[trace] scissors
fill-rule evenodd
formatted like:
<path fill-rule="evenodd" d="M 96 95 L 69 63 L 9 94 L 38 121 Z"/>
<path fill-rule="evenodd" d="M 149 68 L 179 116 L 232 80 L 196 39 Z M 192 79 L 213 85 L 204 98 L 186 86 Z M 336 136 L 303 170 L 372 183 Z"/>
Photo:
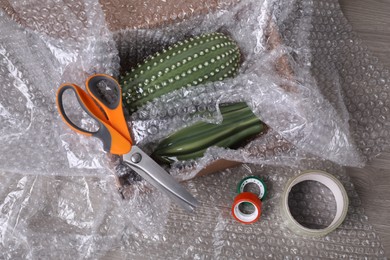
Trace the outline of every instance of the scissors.
<path fill-rule="evenodd" d="M 118 155 L 123 155 L 123 163 L 131 168 L 152 185 L 169 196 L 172 200 L 185 209 L 192 212 L 198 204 L 197 200 L 167 172 L 137 146 L 133 145 L 133 141 L 130 135 L 125 118 L 123 113 L 121 88 L 115 79 L 105 74 L 96 74 L 89 77 L 86 81 L 86 86 L 87 92 L 83 90 L 77 85 L 69 83 L 62 84 L 57 92 L 57 106 L 60 114 L 63 120 L 70 128 L 79 133 L 89 136 L 95 137 L 101 140 L 103 144 L 103 149 L 107 152 Z M 73 91 L 82 109 L 90 116 L 98 122 L 98 131 L 90 131 L 80 127 L 70 120 L 65 111 L 63 104 L 63 95 L 67 90 Z"/>

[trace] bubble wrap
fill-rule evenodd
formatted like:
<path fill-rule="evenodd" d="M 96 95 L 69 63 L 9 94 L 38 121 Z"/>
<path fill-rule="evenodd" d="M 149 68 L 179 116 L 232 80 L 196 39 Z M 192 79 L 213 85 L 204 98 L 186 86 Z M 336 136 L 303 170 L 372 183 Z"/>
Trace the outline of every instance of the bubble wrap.
<path fill-rule="evenodd" d="M 275 259 L 340 258 L 384 258 L 384 252 L 379 239 L 366 218 L 359 199 L 344 169 L 336 164 L 360 166 L 368 159 L 378 154 L 388 141 L 388 96 L 389 71 L 367 52 L 343 16 L 337 1 L 242 1 L 234 6 L 221 5 L 212 13 L 182 20 L 176 24 L 153 29 L 134 29 L 110 32 L 104 20 L 104 14 L 98 2 L 90 0 L 60 1 L 1 1 L 0 18 L 0 77 L 4 84 L 0 97 L 0 184 L 0 258 L 8 259 L 27 258 L 91 259 L 102 258 L 224 259 L 245 258 Z M 164 196 L 143 182 L 133 183 L 121 193 L 128 199 L 124 200 L 117 191 L 115 174 L 138 179 L 127 169 L 117 169 L 117 158 L 103 154 L 99 141 L 77 135 L 64 125 L 57 114 L 54 102 L 55 91 L 62 82 L 69 81 L 82 85 L 88 75 L 98 72 L 116 76 L 150 54 L 188 36 L 215 30 L 229 33 L 239 44 L 244 58 L 239 77 L 195 89 L 181 90 L 148 104 L 138 113 L 129 117 L 135 139 L 149 153 L 157 141 L 174 130 L 200 120 L 219 121 L 218 104 L 222 102 L 245 100 L 272 129 L 263 138 L 257 139 L 238 151 L 212 148 L 202 160 L 175 164 L 170 171 L 179 179 L 191 179 L 200 168 L 218 158 L 237 159 L 257 165 L 247 165 L 210 176 L 193 179 L 184 184 L 202 204 L 193 216 L 175 206 Z M 287 180 L 305 169 L 321 169 L 336 175 L 346 187 L 350 200 L 349 210 L 346 221 L 334 232 L 323 238 L 305 238 L 294 235 L 287 229 L 279 213 L 280 197 Z M 229 212 L 238 182 L 247 175 L 257 175 L 265 178 L 269 191 L 261 220 L 254 225 L 244 226 L 234 221 Z M 335 209 L 328 190 L 311 183 L 297 188 L 290 201 L 297 219 L 310 226 L 322 226 L 329 222 Z M 193 112 L 206 108 L 212 118 L 195 118 Z M 111 15 L 121 14 L 122 6 L 111 1 Z M 122 19 L 115 18 L 109 28 L 114 29 Z M 277 32 L 276 41 L 269 41 L 270 32 Z M 90 123 L 84 115 L 80 115 L 81 122 Z M 199 97 L 207 97 L 199 104 Z M 180 110 L 169 110 L 176 105 Z"/>
<path fill-rule="evenodd" d="M 7 189 L 1 192 L 1 248 L 0 258 L 8 259 L 23 258 L 37 259 L 47 258 L 70 259 L 80 258 L 87 259 L 105 258 L 148 259 L 256 259 L 272 259 L 343 258 L 364 259 L 368 258 L 385 259 L 384 252 L 378 237 L 368 221 L 356 192 L 345 172 L 342 168 L 327 161 L 317 160 L 304 161 L 296 168 L 269 166 L 265 167 L 251 166 L 244 166 L 213 175 L 194 179 L 185 183 L 186 187 L 198 198 L 201 204 L 195 214 L 189 214 L 177 207 L 172 207 L 167 218 L 163 221 L 153 216 L 153 210 L 146 206 L 147 212 L 138 206 L 138 212 L 127 206 L 127 202 L 115 197 L 115 188 L 110 178 L 35 176 L 24 176 L 16 175 L 12 180 L 2 175 L 1 182 L 7 184 Z M 348 214 L 345 221 L 337 230 L 322 238 L 307 238 L 298 236 L 288 230 L 280 214 L 280 196 L 288 180 L 299 173 L 299 169 L 321 169 L 334 174 L 344 185 L 350 199 Z M 300 222 L 312 227 L 320 227 L 329 222 L 335 211 L 334 197 L 327 188 L 321 185 L 311 183 L 299 186 L 290 196 L 290 205 L 294 207 L 293 213 Z M 236 186 L 242 178 L 249 175 L 255 175 L 264 178 L 268 191 L 267 199 L 263 203 L 261 220 L 253 225 L 243 225 L 236 222 L 230 214 L 230 208 L 236 193 Z M 144 191 L 140 197 L 150 196 L 157 201 L 159 196 L 154 192 L 149 193 Z M 142 228 L 133 225 L 134 219 L 145 223 Z"/>
<path fill-rule="evenodd" d="M 74 1 L 70 3 L 64 2 L 60 9 L 56 1 L 30 1 L 26 2 L 12 1 L 3 3 L 4 9 L 0 9 L 1 36 L 0 45 L 0 77 L 2 81 L 2 90 L 0 94 L 0 139 L 2 144 L 0 148 L 0 169 L 8 172 L 50 175 L 86 175 L 85 169 L 91 169 L 95 172 L 103 173 L 101 159 L 104 160 L 99 143 L 76 135 L 69 129 L 64 129 L 55 105 L 55 93 L 60 84 L 67 81 L 76 83 L 82 86 L 86 76 L 92 73 L 105 73 L 112 74 L 118 71 L 119 60 L 111 32 L 107 30 L 103 14 L 99 4 L 94 1 Z M 91 149 L 100 150 L 100 157 L 98 151 L 92 154 L 88 153 Z M 11 17 L 6 14 L 14 12 Z"/>
<path fill-rule="evenodd" d="M 171 173 L 186 174 L 189 179 L 210 163 L 221 158 L 250 163 L 275 163 L 282 151 L 291 150 L 292 157 L 297 160 L 310 154 L 348 166 L 362 166 L 366 160 L 378 154 L 388 142 L 389 127 L 387 100 L 388 84 L 388 70 L 381 67 L 376 58 L 371 58 L 353 33 L 340 11 L 332 12 L 339 6 L 333 3 L 306 1 L 293 1 L 288 7 L 269 1 L 255 4 L 243 0 L 232 12 L 212 14 L 160 30 L 149 30 L 144 38 L 148 41 L 157 34 L 162 39 L 160 45 L 164 46 L 188 34 L 198 34 L 209 31 L 218 30 L 229 34 L 240 46 L 244 59 L 239 75 L 235 78 L 195 88 L 181 89 L 152 102 L 132 116 L 133 128 L 137 141 L 152 150 L 161 139 L 169 134 L 198 120 L 213 121 L 205 116 L 214 116 L 214 122 L 218 123 L 222 119 L 218 114 L 218 103 L 235 102 L 244 100 L 262 120 L 274 130 L 239 151 L 210 148 L 202 159 L 192 162 L 179 162 L 173 165 Z M 125 54 L 131 60 L 140 60 L 141 55 L 137 53 Z M 276 139 L 283 141 L 275 145 L 266 139 Z M 199 118 L 199 113 L 207 109 L 211 112 L 204 114 L 204 118 Z M 246 21 L 261 21 L 251 23 Z M 345 30 L 342 34 L 340 28 Z"/>

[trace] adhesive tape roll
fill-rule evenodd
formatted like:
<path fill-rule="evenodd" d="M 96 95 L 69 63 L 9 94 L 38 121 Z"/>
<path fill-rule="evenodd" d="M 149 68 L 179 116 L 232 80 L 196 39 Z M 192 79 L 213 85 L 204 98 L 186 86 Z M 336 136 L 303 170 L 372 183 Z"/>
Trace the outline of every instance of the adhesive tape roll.
<path fill-rule="evenodd" d="M 256 222 L 259 218 L 261 214 L 261 201 L 257 196 L 256 194 L 249 192 L 245 192 L 238 194 L 235 199 L 232 208 L 232 214 L 235 219 L 242 223 L 246 224 L 250 224 Z M 244 204 L 244 203 L 248 205 L 249 204 L 253 205 L 254 209 L 252 213 L 246 213 L 241 210 L 240 205 Z"/>
<path fill-rule="evenodd" d="M 255 176 L 250 176 L 241 180 L 239 184 L 237 189 L 238 193 L 240 193 L 244 192 L 246 186 L 250 184 L 254 184 L 259 188 L 259 192 L 258 196 L 260 200 L 262 200 L 266 197 L 267 191 L 266 185 L 265 184 L 259 177 Z"/>
<path fill-rule="evenodd" d="M 286 222 L 288 228 L 295 233 L 299 235 L 307 236 L 316 237 L 324 236 L 333 231 L 343 222 L 346 216 L 348 209 L 349 200 L 345 189 L 338 179 L 328 173 L 322 171 L 316 170 L 310 170 L 302 173 L 289 181 L 282 196 L 282 203 L 281 212 L 282 216 Z M 310 229 L 303 226 L 296 221 L 292 215 L 289 208 L 288 204 L 288 200 L 289 194 L 293 186 L 304 181 L 315 181 L 319 182 L 327 187 L 333 193 L 336 203 L 336 213 L 334 219 L 328 227 L 321 229 Z"/>

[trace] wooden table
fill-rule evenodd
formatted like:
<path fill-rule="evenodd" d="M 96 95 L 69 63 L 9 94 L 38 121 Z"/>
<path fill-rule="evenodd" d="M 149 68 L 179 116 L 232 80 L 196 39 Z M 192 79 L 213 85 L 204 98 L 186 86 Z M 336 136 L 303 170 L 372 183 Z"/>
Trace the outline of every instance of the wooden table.
<path fill-rule="evenodd" d="M 386 152 L 370 162 L 367 166 L 361 169 L 349 168 L 348 173 L 351 177 L 354 184 L 361 199 L 370 223 L 373 225 L 383 244 L 386 256 L 390 258 L 390 146 Z M 390 0 L 340 0 L 341 7 L 345 15 L 368 48 L 386 67 L 390 69 Z M 121 259 L 115 255 L 103 259 Z"/>
<path fill-rule="evenodd" d="M 365 168 L 361 169 L 349 168 L 349 174 L 361 198 L 366 214 L 369 218 L 369 222 L 373 225 L 381 239 L 386 255 L 390 259 L 390 146 L 383 154 L 369 163 Z M 353 30 L 357 32 L 370 51 L 379 58 L 380 62 L 390 69 L 390 0 L 340 0 L 341 7 L 346 17 L 352 25 Z"/>

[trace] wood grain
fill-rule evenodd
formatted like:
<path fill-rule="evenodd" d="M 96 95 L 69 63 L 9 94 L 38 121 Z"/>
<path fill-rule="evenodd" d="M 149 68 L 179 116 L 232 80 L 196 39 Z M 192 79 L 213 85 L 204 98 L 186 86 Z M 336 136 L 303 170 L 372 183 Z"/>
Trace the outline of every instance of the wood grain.
<path fill-rule="evenodd" d="M 373 226 L 379 236 L 385 250 L 386 256 L 390 258 L 390 149 L 387 149 L 387 151 L 371 161 L 367 166 L 361 169 L 353 168 L 348 168 L 348 173 L 351 178 L 360 197 L 366 214 L 369 218 L 369 221 Z"/>
<path fill-rule="evenodd" d="M 373 225 L 381 239 L 386 255 L 390 259 L 390 148 L 387 148 L 385 152 L 373 160 L 363 169 L 348 168 L 348 172 L 362 201 L 366 213 L 369 218 L 369 222 Z M 355 31 L 367 46 L 369 50 L 374 54 L 384 66 L 390 69 L 390 0 L 340 0 L 340 4 L 343 11 Z"/>
<path fill-rule="evenodd" d="M 366 43 L 369 50 L 372 51 L 387 68 L 390 68 L 390 0 L 340 0 L 340 4 L 343 12 L 351 24 L 355 32 L 357 32 L 362 40 Z"/>

